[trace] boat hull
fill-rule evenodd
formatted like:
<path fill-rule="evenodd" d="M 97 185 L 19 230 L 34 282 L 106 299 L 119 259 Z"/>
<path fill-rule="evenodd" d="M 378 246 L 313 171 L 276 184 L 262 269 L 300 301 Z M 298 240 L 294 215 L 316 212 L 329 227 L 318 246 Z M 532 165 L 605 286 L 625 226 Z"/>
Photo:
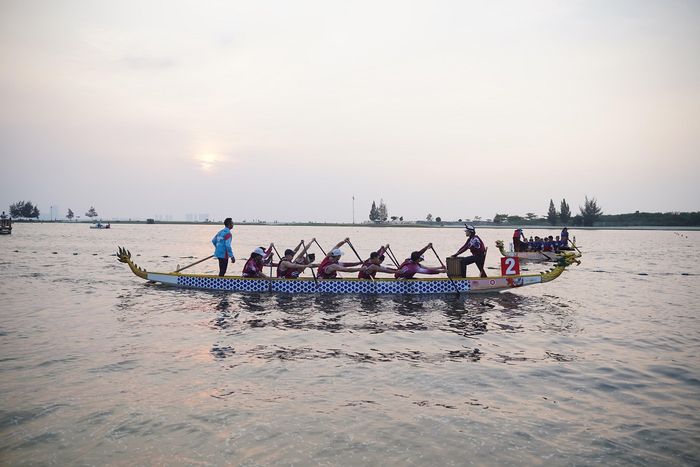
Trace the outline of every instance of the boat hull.
<path fill-rule="evenodd" d="M 288 279 L 273 278 L 269 279 L 261 279 L 226 276 L 192 275 L 148 272 L 146 278 L 151 281 L 179 287 L 238 292 L 264 292 L 298 294 L 358 294 L 389 295 L 398 294 L 421 295 L 465 293 L 494 292 L 542 282 L 542 275 L 532 275 L 512 277 L 474 278 L 456 279 L 452 280 L 441 278 L 401 280 L 393 279 L 377 279 L 373 280 L 353 279 L 330 279 L 314 281 L 310 278 Z"/>
<path fill-rule="evenodd" d="M 246 278 L 235 276 L 223 276 L 187 274 L 176 272 L 170 273 L 150 272 L 136 265 L 131 259 L 131 253 L 121 246 L 116 255 L 119 261 L 128 265 L 132 272 L 143 279 L 154 282 L 176 287 L 237 292 L 278 293 L 283 294 L 341 294 L 398 295 L 418 295 L 463 294 L 497 292 L 551 281 L 560 276 L 569 264 L 578 263 L 573 257 L 566 258 L 549 270 L 536 274 L 488 277 L 484 278 L 445 278 L 403 279 L 383 278 L 371 280 L 344 278 L 320 280 L 309 278 L 290 279 L 276 278 Z"/>

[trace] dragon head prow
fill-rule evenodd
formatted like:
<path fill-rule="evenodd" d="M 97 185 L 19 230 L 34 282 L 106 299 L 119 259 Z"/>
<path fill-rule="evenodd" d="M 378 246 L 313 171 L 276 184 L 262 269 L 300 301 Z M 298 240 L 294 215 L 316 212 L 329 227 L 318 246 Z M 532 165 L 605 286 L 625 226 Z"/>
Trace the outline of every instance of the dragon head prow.
<path fill-rule="evenodd" d="M 147 271 L 144 269 L 136 265 L 131 259 L 131 255 L 130 251 L 123 247 L 118 247 L 117 256 L 118 261 L 127 264 L 130 268 L 134 274 L 144 279 L 147 279 Z"/>

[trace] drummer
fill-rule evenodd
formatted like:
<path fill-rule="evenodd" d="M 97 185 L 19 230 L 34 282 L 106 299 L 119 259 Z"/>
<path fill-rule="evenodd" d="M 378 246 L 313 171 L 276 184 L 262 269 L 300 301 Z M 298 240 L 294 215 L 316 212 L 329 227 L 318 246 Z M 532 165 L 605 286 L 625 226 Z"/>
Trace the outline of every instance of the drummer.
<path fill-rule="evenodd" d="M 469 249 L 472 254 L 464 260 L 465 265 L 475 263 L 479 269 L 482 278 L 488 277 L 484 269 L 484 265 L 486 256 L 486 248 L 483 242 L 478 235 L 476 235 L 475 227 L 471 225 L 465 225 L 465 233 L 468 238 L 466 242 L 452 257 L 456 257 L 460 254 Z"/>

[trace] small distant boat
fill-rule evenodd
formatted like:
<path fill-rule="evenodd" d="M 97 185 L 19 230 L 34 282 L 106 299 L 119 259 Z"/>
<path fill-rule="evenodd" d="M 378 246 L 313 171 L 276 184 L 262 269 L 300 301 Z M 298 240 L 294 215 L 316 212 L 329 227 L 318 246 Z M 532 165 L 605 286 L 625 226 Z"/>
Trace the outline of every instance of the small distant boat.
<path fill-rule="evenodd" d="M 238 292 L 280 293 L 293 294 L 358 294 L 381 295 L 409 294 L 413 295 L 460 294 L 495 292 L 531 285 L 549 282 L 560 276 L 567 266 L 578 262 L 575 258 L 568 256 L 563 258 L 550 270 L 536 274 L 484 277 L 479 277 L 403 279 L 379 278 L 372 280 L 345 278 L 318 280 L 310 278 L 289 279 L 279 278 L 246 278 L 238 276 L 225 276 L 193 274 L 150 272 L 137 266 L 131 259 L 131 253 L 121 246 L 117 253 L 118 261 L 127 264 L 134 274 L 146 280 L 177 287 Z"/>
<path fill-rule="evenodd" d="M 0 234 L 7 235 L 11 234 L 12 232 L 12 220 L 9 218 L 4 218 L 0 219 Z"/>
<path fill-rule="evenodd" d="M 90 228 L 93 229 L 110 229 L 111 226 L 108 222 L 107 224 L 97 223 L 98 224 L 91 225 Z"/>
<path fill-rule="evenodd" d="M 565 257 L 579 258 L 581 254 L 573 250 L 560 250 L 559 252 L 545 251 L 529 251 L 523 252 L 507 251 L 505 250 L 503 241 L 497 239 L 496 245 L 503 257 L 518 257 L 521 261 L 542 262 L 556 262 Z"/>

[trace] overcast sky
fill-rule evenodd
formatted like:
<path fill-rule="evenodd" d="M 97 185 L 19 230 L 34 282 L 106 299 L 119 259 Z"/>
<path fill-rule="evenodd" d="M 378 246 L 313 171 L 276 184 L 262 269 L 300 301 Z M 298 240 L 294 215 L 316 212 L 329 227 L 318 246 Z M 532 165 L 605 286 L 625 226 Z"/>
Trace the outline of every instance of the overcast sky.
<path fill-rule="evenodd" d="M 384 199 L 390 214 L 420 220 L 428 213 L 446 219 L 492 217 L 496 213 L 545 215 L 551 197 L 557 206 L 564 197 L 576 213 L 585 196 L 596 197 L 604 212 L 700 211 L 700 1 L 380 1 L 68 1 L 0 0 L 0 208 L 19 200 L 32 200 L 46 214 L 52 204 L 81 215 L 93 204 L 103 218 L 165 216 L 184 220 L 186 213 L 207 213 L 214 218 L 316 221 L 351 221 L 354 194 L 356 220 L 366 220 L 372 200 Z"/>

